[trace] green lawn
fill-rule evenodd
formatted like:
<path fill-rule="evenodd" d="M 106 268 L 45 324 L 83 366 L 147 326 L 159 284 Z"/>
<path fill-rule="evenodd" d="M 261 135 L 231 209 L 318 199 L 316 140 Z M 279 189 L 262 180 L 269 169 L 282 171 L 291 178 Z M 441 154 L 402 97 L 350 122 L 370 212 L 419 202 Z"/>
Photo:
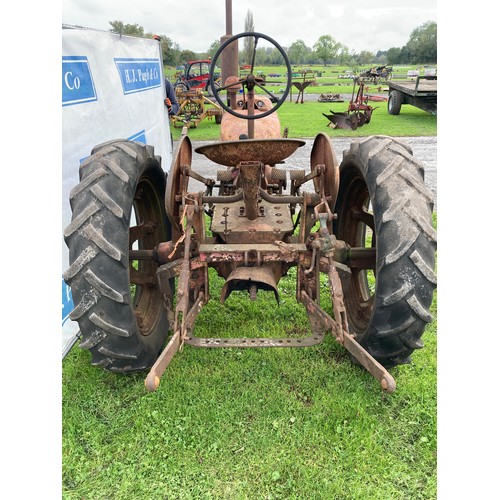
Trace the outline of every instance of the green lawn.
<path fill-rule="evenodd" d="M 286 126 L 289 131 L 288 137 L 299 138 L 315 137 L 318 132 L 324 132 L 331 137 L 355 137 L 373 135 L 387 135 L 395 137 L 414 136 L 437 136 L 437 117 L 409 105 L 403 105 L 399 115 L 390 115 L 387 110 L 387 102 L 377 102 L 369 101 L 369 105 L 377 109 L 373 111 L 371 121 L 355 131 L 329 127 L 330 120 L 323 115 L 332 112 L 346 112 L 349 105 L 349 99 L 342 103 L 322 103 L 315 100 L 296 103 L 294 97 L 291 103 L 288 98 L 277 111 L 280 120 L 282 131 Z M 214 118 L 206 118 L 200 122 L 198 126 L 189 130 L 189 136 L 193 141 L 200 140 L 219 140 L 220 128 L 216 123 Z M 171 129 L 174 140 L 179 139 L 181 132 L 181 127 L 172 127 Z"/>
<path fill-rule="evenodd" d="M 112 374 L 90 366 L 88 353 L 75 346 L 63 362 L 62 451 L 63 499 L 197 499 L 311 498 L 340 499 L 435 499 L 437 479 L 436 406 L 436 324 L 434 320 L 423 333 L 425 348 L 414 353 L 413 364 L 398 367 L 391 371 L 399 387 L 393 395 L 384 394 L 375 380 L 361 368 L 352 364 L 346 352 L 329 335 L 320 346 L 301 349 L 198 349 L 188 346 L 174 357 L 156 393 L 148 393 L 144 386 L 145 374 L 126 376 Z M 293 278 L 280 281 L 282 303 L 278 309 L 270 296 L 251 302 L 234 292 L 223 306 L 217 301 L 222 280 L 211 274 L 212 300 L 202 311 L 196 323 L 196 334 L 200 336 L 270 335 L 305 334 L 309 328 L 303 308 L 295 302 Z M 431 310 L 436 313 L 436 301 Z"/>
<path fill-rule="evenodd" d="M 289 137 L 298 138 L 314 137 L 321 131 L 332 137 L 364 136 L 381 134 L 395 137 L 414 136 L 433 136 L 437 134 L 437 117 L 409 105 L 403 105 L 399 115 L 389 115 L 386 102 L 367 101 L 374 109 L 371 121 L 355 131 L 329 128 L 330 121 L 322 115 L 332 112 L 346 112 L 353 94 L 353 83 L 352 79 L 338 78 L 349 68 L 342 66 L 314 66 L 310 68 L 316 73 L 315 84 L 305 88 L 305 94 L 313 97 L 312 101 L 296 102 L 298 90 L 292 85 L 291 93 L 281 107 L 277 111 L 282 128 L 289 127 Z M 192 140 L 219 140 L 219 127 L 213 118 L 206 118 L 195 128 L 190 128 L 189 135 Z M 271 78 L 267 77 L 266 90 L 277 95 L 285 88 L 283 77 Z M 381 82 L 376 84 L 367 82 L 365 86 L 365 95 L 373 94 L 387 96 L 387 87 Z M 317 101 L 321 94 L 341 94 L 345 100 L 343 103 L 321 103 Z M 255 72 L 267 75 L 275 73 L 284 75 L 285 67 L 257 67 Z M 421 73 L 423 68 L 416 66 L 395 66 L 394 77 L 404 77 L 409 69 L 420 69 Z M 171 127 L 174 140 L 179 138 L 182 128 Z M 174 68 L 165 68 L 165 74 L 173 79 L 176 72 Z M 225 91 L 221 96 L 225 100 Z M 300 81 L 300 77 L 293 80 Z M 356 85 L 355 92 L 359 89 Z"/>

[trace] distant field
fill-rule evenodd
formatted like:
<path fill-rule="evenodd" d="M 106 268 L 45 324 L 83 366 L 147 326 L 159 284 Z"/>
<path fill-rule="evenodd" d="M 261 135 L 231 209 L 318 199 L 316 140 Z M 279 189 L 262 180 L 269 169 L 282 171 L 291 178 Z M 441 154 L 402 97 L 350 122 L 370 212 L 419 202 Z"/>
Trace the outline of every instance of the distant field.
<path fill-rule="evenodd" d="M 338 112 L 347 111 L 348 101 L 341 103 L 321 103 L 312 101 L 297 104 L 288 100 L 277 110 L 282 129 L 288 127 L 289 132 L 288 137 L 299 138 L 315 137 L 319 132 L 323 132 L 332 137 L 364 136 L 382 134 L 396 137 L 413 136 L 437 136 L 437 117 L 411 106 L 403 105 L 400 115 L 390 115 L 387 111 L 387 102 L 374 102 L 369 104 L 376 108 L 369 123 L 359 128 L 355 131 L 329 128 L 330 121 L 322 113 L 328 114 L 330 110 Z M 193 140 L 219 140 L 220 126 L 216 124 L 214 119 L 205 119 L 197 127 L 189 129 L 189 137 Z M 173 139 L 177 140 L 181 133 L 181 128 L 171 127 Z"/>
<path fill-rule="evenodd" d="M 340 78 L 349 72 L 353 71 L 353 68 L 348 66 L 321 66 L 317 65 L 305 66 L 292 65 L 292 71 L 300 72 L 306 70 L 310 70 L 315 73 L 316 80 L 321 84 L 332 82 L 338 84 L 347 83 L 348 78 Z M 259 66 L 255 68 L 256 75 L 268 75 L 277 74 L 281 77 L 273 77 L 269 80 L 278 80 L 286 74 L 286 67 L 284 66 Z M 397 78 L 402 77 L 406 77 L 408 71 L 413 70 L 419 70 L 423 75 L 424 65 L 412 65 L 396 66 L 393 67 L 393 77 Z M 172 79 L 178 71 L 173 67 L 164 67 L 165 75 Z M 358 74 L 363 71 L 367 70 L 377 65 L 364 65 L 354 69 L 354 73 Z"/>
<path fill-rule="evenodd" d="M 303 103 L 295 103 L 299 90 L 292 85 L 291 94 L 277 112 L 283 129 L 287 127 L 289 131 L 289 137 L 298 138 L 314 137 L 321 131 L 332 137 L 364 136 L 380 134 L 392 136 L 433 136 L 437 134 L 437 117 L 412 106 L 404 105 L 399 115 L 390 115 L 387 111 L 387 102 L 368 101 L 374 109 L 371 122 L 354 131 L 330 128 L 330 120 L 322 115 L 331 111 L 346 112 L 354 92 L 358 92 L 358 86 L 354 87 L 352 78 L 341 78 L 351 68 L 340 66 L 313 66 L 306 68 L 293 68 L 293 70 L 312 69 L 312 83 L 305 88 L 304 94 L 311 97 Z M 280 76 L 270 77 L 266 76 L 266 89 L 278 96 L 285 90 L 285 67 L 275 67 L 257 67 L 254 73 L 267 75 L 275 74 Z M 205 119 L 197 127 L 189 129 L 189 136 L 194 140 L 219 140 L 219 128 L 214 119 Z M 387 87 L 381 82 L 366 82 L 365 87 L 365 95 L 373 94 L 387 97 Z M 394 66 L 392 78 L 405 78 L 409 70 L 418 70 L 423 74 L 424 66 Z M 344 103 L 318 103 L 319 94 L 340 94 L 344 99 Z M 181 128 L 171 127 L 173 140 L 179 139 L 181 132 Z M 174 82 L 175 68 L 165 68 L 165 74 Z M 370 68 L 369 67 L 358 68 L 357 73 Z M 294 77 L 293 81 L 302 81 L 301 78 Z"/>

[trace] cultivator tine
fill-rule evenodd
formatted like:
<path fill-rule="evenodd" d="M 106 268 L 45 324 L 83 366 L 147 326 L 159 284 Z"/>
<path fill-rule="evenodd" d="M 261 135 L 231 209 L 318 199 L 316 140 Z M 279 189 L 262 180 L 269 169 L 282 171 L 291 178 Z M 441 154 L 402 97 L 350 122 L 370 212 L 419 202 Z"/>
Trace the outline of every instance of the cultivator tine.
<path fill-rule="evenodd" d="M 312 323 L 319 325 L 324 329 L 331 330 L 334 334 L 335 339 L 348 350 L 353 357 L 376 379 L 378 380 L 382 389 L 386 392 L 391 393 L 395 391 L 396 387 L 396 383 L 394 379 L 386 369 L 377 361 L 355 340 L 353 335 L 345 331 L 342 332 L 341 336 L 337 336 L 336 332 L 341 328 L 337 322 L 325 311 L 321 307 L 321 306 L 311 299 L 303 289 L 300 295 L 300 300 L 304 305 Z"/>
<path fill-rule="evenodd" d="M 355 336 L 349 332 L 342 282 L 336 267 L 350 273 L 350 269 L 342 264 L 335 262 L 333 258 L 336 249 L 340 248 L 334 235 L 329 234 L 326 224 L 328 217 L 327 213 L 318 213 L 316 218 L 321 222 L 321 236 L 312 242 L 313 254 L 310 268 L 299 273 L 299 280 L 298 287 L 301 291 L 297 299 L 304 305 L 314 332 L 331 331 L 337 342 L 344 346 L 355 359 L 371 374 L 378 380 L 383 390 L 389 393 L 395 392 L 396 384 L 393 378 L 385 368 L 377 361 L 355 340 Z M 321 264 L 323 258 L 323 266 L 328 265 L 328 272 L 330 295 L 333 307 L 333 319 L 319 304 L 319 297 L 311 296 L 305 290 L 314 288 L 318 281 L 318 276 Z M 304 282 L 308 277 L 313 281 L 308 288 Z M 320 259 L 314 258 L 317 250 L 323 255 Z"/>
<path fill-rule="evenodd" d="M 183 233 L 178 242 L 184 241 L 184 256 L 182 260 L 179 276 L 179 282 L 177 290 L 177 295 L 178 299 L 175 311 L 174 322 L 173 335 L 166 347 L 162 352 L 151 369 L 145 381 L 146 388 L 150 391 L 154 391 L 159 387 L 160 379 L 176 352 L 181 351 L 185 340 L 193 329 L 195 320 L 205 302 L 205 295 L 203 291 L 198 292 L 196 299 L 191 305 L 190 284 L 191 273 L 190 264 L 190 259 L 191 231 L 193 227 L 193 217 L 195 205 L 186 205 L 182 219 L 186 216 L 186 225 Z"/>
<path fill-rule="evenodd" d="M 173 335 L 166 347 L 158 358 L 149 372 L 145 380 L 145 385 L 148 391 L 153 392 L 157 389 L 160 383 L 160 379 L 173 357 L 180 347 L 181 335 L 180 330 L 177 330 Z"/>

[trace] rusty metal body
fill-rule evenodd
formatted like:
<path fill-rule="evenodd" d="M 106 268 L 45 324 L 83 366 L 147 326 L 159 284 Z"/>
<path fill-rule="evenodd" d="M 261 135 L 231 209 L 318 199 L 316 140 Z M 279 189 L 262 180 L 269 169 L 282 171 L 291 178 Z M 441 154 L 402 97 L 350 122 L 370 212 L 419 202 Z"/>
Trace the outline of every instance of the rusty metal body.
<path fill-rule="evenodd" d="M 304 92 L 307 87 L 315 83 L 316 81 L 314 76 L 314 72 L 308 70 L 304 70 L 300 72 L 299 71 L 300 79 L 292 82 L 292 84 L 298 91 L 297 97 L 295 103 L 299 102 L 304 103 Z M 291 99 L 291 93 L 290 96 Z"/>
<path fill-rule="evenodd" d="M 190 193 L 186 186 L 192 174 L 192 167 L 176 160 L 191 161 L 191 143 L 186 134 L 181 139 L 174 164 L 180 166 L 170 174 L 180 178 L 171 185 L 170 197 L 178 208 L 166 210 L 180 215 L 175 219 L 177 240 L 163 244 L 156 252 L 160 265 L 156 274 L 175 333 L 146 378 L 146 387 L 153 392 L 159 386 L 161 376 L 175 353 L 185 344 L 195 347 L 308 347 L 322 342 L 328 330 L 380 383 L 384 391 L 395 391 L 395 380 L 375 359 L 358 344 L 348 328 L 343 299 L 341 274 L 351 272 L 343 263 L 355 259 L 359 253 L 366 253 L 366 249 L 351 249 L 335 239 L 331 231 L 333 212 L 339 184 L 338 165 L 326 134 L 318 134 L 311 155 L 311 172 L 291 179 L 290 192 L 285 194 L 279 185 L 283 176 L 269 175 L 277 167 L 269 160 L 282 161 L 283 157 L 303 145 L 303 141 L 283 139 L 267 140 L 260 139 L 218 143 L 196 149 L 232 171 L 231 180 L 218 183 L 198 177 L 206 186 L 206 192 Z M 293 267 L 297 268 L 296 300 L 305 307 L 312 332 L 310 336 L 301 338 L 199 338 L 194 335 L 195 318 L 210 298 L 208 268 L 213 268 L 225 281 L 219 298 L 223 303 L 233 291 L 247 292 L 252 301 L 260 291 L 271 291 L 279 303 L 278 281 Z M 333 317 L 319 306 L 320 274 L 328 275 Z M 222 188 L 225 182 L 234 185 L 230 195 L 212 195 L 213 187 Z M 301 186 L 309 180 L 313 180 L 316 192 L 301 192 Z M 205 214 L 211 218 L 211 237 L 205 234 Z M 176 305 L 171 284 L 173 277 L 178 277 Z M 248 158 L 246 151 L 253 151 L 249 160 L 235 161 L 239 149 L 243 158 Z M 321 230 L 313 232 L 313 226 L 318 224 Z M 364 258 L 374 260 L 374 252 Z"/>
<path fill-rule="evenodd" d="M 224 87 L 230 95 L 231 109 L 223 105 L 240 122 L 230 119 L 222 121 L 221 136 L 227 139 L 195 150 L 227 169 L 217 171 L 217 181 L 195 174 L 191 168 L 192 146 L 186 131 L 182 136 L 168 176 L 165 208 L 172 225 L 172 241 L 163 243 L 153 253 L 158 263 L 157 280 L 174 333 L 146 378 L 145 384 L 149 391 L 157 390 L 162 375 L 175 353 L 186 344 L 195 347 L 308 347 L 322 342 L 327 331 L 380 382 L 383 391 L 394 392 L 396 383 L 388 371 L 361 346 L 349 330 L 344 302 L 343 281 L 351 272 L 350 267 L 356 259 L 365 263 L 366 268 L 374 268 L 376 257 L 374 249 L 351 248 L 344 242 L 337 240 L 333 233 L 334 210 L 340 185 L 339 166 L 327 135 L 321 133 L 316 136 L 311 153 L 310 172 L 290 172 L 276 167 L 303 145 L 305 141 L 276 137 L 276 118 L 268 111 L 260 111 L 254 89 L 258 82 L 250 73 L 245 80 L 229 77 Z M 301 338 L 198 338 L 193 334 L 196 317 L 210 298 L 209 267 L 225 280 L 220 297 L 222 303 L 235 291 L 248 293 L 249 300 L 254 300 L 259 292 L 272 292 L 279 304 L 279 281 L 292 268 L 296 268 L 296 301 L 304 306 L 311 328 L 311 335 Z M 326 312 L 320 305 L 320 275 L 326 275 L 333 315 Z M 189 178 L 195 178 L 206 186 L 205 192 L 189 192 Z M 247 123 L 246 134 L 238 130 L 239 140 L 233 140 L 232 128 L 243 120 Z M 239 100 L 235 98 L 239 85 L 245 85 L 248 92 Z M 313 181 L 314 192 L 302 191 L 307 181 Z M 172 278 L 177 278 L 176 301 L 172 287 Z M 206 232 L 206 216 L 210 219 L 210 237 Z M 261 128 L 254 125 L 255 118 L 260 118 Z M 138 253 L 133 253 L 135 258 L 149 258 Z M 217 187 L 219 195 L 212 192 Z"/>

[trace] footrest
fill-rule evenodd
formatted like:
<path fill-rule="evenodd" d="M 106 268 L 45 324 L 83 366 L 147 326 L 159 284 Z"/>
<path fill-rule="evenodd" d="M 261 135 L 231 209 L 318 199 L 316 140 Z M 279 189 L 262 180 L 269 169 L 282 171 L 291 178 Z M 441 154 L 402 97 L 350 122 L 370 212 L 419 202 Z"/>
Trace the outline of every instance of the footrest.
<path fill-rule="evenodd" d="M 232 348 L 283 347 L 307 347 L 319 344 L 324 340 L 324 333 L 298 338 L 209 338 L 187 337 L 183 343 L 196 347 Z"/>

